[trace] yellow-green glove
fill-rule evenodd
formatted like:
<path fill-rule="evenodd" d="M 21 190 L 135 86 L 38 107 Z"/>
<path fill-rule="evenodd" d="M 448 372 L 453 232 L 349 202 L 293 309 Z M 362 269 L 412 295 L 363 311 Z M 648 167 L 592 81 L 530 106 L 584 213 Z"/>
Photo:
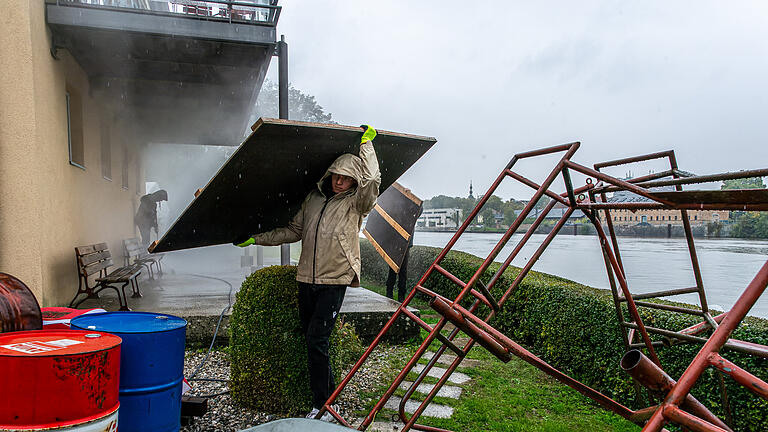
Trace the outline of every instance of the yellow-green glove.
<path fill-rule="evenodd" d="M 255 244 L 255 241 L 253 237 L 250 237 L 249 239 L 244 242 L 237 244 L 236 245 L 236 246 L 241 247 L 246 247 Z"/>
<path fill-rule="evenodd" d="M 361 140 L 360 144 L 362 144 L 366 142 L 367 141 L 371 141 L 375 138 L 377 134 L 376 130 L 372 127 L 364 124 L 364 125 L 359 126 L 364 129 L 364 132 L 361 138 Z"/>

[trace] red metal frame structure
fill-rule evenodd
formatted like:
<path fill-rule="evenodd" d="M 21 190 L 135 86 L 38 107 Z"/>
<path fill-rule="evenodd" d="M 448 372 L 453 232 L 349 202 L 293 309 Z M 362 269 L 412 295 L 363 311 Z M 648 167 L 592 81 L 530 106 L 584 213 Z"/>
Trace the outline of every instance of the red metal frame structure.
<path fill-rule="evenodd" d="M 725 179 L 768 175 L 768 169 L 697 177 L 677 170 L 673 152 L 667 152 L 599 164 L 593 170 L 570 160 L 581 144 L 577 142 L 518 154 L 514 156 L 381 331 L 331 396 L 317 416 L 329 411 L 342 425 L 351 426 L 331 407 L 341 392 L 368 358 L 397 319 L 403 315 L 430 332 L 357 429 L 366 429 L 433 342 L 442 343 L 408 389 L 399 406 L 399 417 L 405 424 L 403 430 L 443 431 L 443 429 L 417 424 L 417 420 L 476 342 L 505 362 L 515 355 L 595 401 L 603 407 L 641 425 L 651 419 L 645 429 L 650 430 L 670 419 L 694 430 L 711 431 L 730 430 L 728 426 L 687 393 L 700 373 L 699 367 L 689 372 L 696 365 L 716 364 L 719 369 L 737 371 L 729 374 L 743 385 L 748 382 L 752 388 L 768 389 L 768 384 L 740 369 L 735 369 L 715 352 L 723 346 L 758 354 L 768 353 L 768 347 L 752 343 L 728 341 L 728 336 L 741 321 L 765 287 L 768 262 L 731 312 L 715 317 L 709 316 L 699 274 L 696 288 L 684 292 L 700 292 L 702 311 L 695 313 L 705 319 L 702 323 L 681 332 L 676 332 L 645 326 L 638 312 L 642 295 L 632 296 L 628 287 L 609 213 L 610 209 L 664 208 L 681 210 L 735 208 L 747 210 L 768 210 L 768 190 L 742 191 L 735 197 L 729 191 L 712 191 L 693 197 L 678 186 Z M 629 351 L 621 365 L 640 383 L 656 393 L 670 392 L 662 404 L 634 411 L 556 369 L 492 327 L 487 323 L 522 282 L 544 251 L 577 209 L 582 210 L 597 228 L 621 325 L 629 329 L 623 340 L 628 349 L 635 346 L 646 348 L 651 360 L 637 350 Z M 440 266 L 441 262 L 499 186 L 508 177 L 536 190 L 534 195 L 470 279 L 466 283 Z M 655 351 L 662 341 L 652 340 L 650 334 L 660 334 L 676 341 L 706 341 L 705 347 L 678 384 L 668 377 L 660 367 Z M 501 276 L 557 203 L 568 207 L 509 287 L 493 290 Z M 668 156 L 672 168 L 667 172 L 626 180 L 617 179 L 598 171 L 604 167 L 658 158 Z M 456 358 L 410 417 L 405 414 L 405 404 L 447 348 L 456 353 Z M 519 160 L 557 153 L 565 153 L 540 185 L 512 170 Z M 551 198 L 509 255 L 485 284 L 481 280 L 498 255 L 543 196 Z M 428 296 L 433 309 L 443 317 L 432 327 L 406 308 L 418 293 Z M 436 272 L 462 288 L 453 301 L 425 287 L 426 280 Z M 606 199 L 606 193 L 619 190 L 628 191 L 646 198 L 651 202 L 633 203 L 612 203 Z M 573 188 L 570 170 L 598 179 L 597 185 L 589 177 L 585 186 Z M 689 223 L 685 228 L 695 272 L 698 266 Z M 675 184 L 678 195 L 654 192 L 652 186 Z M 561 174 L 567 191 L 561 194 L 551 191 L 550 187 Z M 599 209 L 605 212 L 611 238 L 610 242 L 597 216 Z M 461 330 L 470 340 L 461 348 L 453 342 Z M 474 315 L 482 304 L 491 310 L 484 319 Z M 632 320 L 626 322 L 622 315 L 621 305 L 625 300 Z M 709 341 L 694 335 L 717 327 Z M 455 327 L 447 337 L 440 333 L 449 322 Z M 462 300 L 475 298 L 469 308 L 462 307 Z M 656 296 L 680 294 L 680 290 L 673 290 Z M 692 427 L 694 419 L 704 426 L 698 429 Z M 643 343 L 632 343 L 637 333 Z M 759 395 L 768 397 L 764 389 Z M 673 180 L 659 180 L 670 176 Z"/>

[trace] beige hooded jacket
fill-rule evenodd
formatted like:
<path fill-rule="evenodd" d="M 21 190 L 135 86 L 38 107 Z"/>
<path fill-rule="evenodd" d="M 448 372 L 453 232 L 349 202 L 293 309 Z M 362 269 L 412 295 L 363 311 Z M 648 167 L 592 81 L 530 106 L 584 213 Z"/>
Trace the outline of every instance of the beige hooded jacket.
<path fill-rule="evenodd" d="M 257 244 L 271 246 L 302 240 L 302 249 L 297 272 L 297 281 L 308 283 L 338 285 L 359 286 L 361 266 L 358 234 L 362 224 L 363 217 L 371 211 L 378 196 L 381 177 L 375 151 L 371 142 L 368 141 L 360 145 L 359 157 L 349 153 L 339 156 L 331 165 L 317 184 L 317 188 L 307 195 L 300 210 L 288 226 L 252 236 Z M 358 184 L 346 192 L 333 195 L 328 193 L 331 173 L 346 175 L 355 179 Z"/>

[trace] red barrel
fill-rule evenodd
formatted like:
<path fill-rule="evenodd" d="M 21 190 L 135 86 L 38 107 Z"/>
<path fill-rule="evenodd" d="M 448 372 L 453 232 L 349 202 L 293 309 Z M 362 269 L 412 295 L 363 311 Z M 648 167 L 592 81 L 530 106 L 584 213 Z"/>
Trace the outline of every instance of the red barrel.
<path fill-rule="evenodd" d="M 0 430 L 48 429 L 86 424 L 115 414 L 119 406 L 120 352 L 121 339 L 117 336 L 105 333 L 86 331 L 50 331 L 25 331 L 0 334 L 0 384 Z"/>

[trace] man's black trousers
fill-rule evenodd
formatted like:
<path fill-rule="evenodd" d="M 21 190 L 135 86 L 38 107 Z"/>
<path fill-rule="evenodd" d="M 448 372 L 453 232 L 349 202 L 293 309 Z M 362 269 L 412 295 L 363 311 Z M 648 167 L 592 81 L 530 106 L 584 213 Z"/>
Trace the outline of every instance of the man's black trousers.
<path fill-rule="evenodd" d="M 334 380 L 329 358 L 329 338 L 335 324 L 346 290 L 346 285 L 324 285 L 310 284 L 299 282 L 299 291 L 298 300 L 300 321 L 307 345 L 310 386 L 313 396 L 313 407 L 320 409 L 330 396 L 335 387 Z"/>
<path fill-rule="evenodd" d="M 391 268 L 389 268 L 389 272 L 386 284 L 386 296 L 391 299 L 393 298 L 393 290 L 396 278 L 397 278 L 398 292 L 398 301 L 402 302 L 405 298 L 407 279 L 407 263 L 408 265 L 410 246 L 407 250 L 398 274 Z"/>

